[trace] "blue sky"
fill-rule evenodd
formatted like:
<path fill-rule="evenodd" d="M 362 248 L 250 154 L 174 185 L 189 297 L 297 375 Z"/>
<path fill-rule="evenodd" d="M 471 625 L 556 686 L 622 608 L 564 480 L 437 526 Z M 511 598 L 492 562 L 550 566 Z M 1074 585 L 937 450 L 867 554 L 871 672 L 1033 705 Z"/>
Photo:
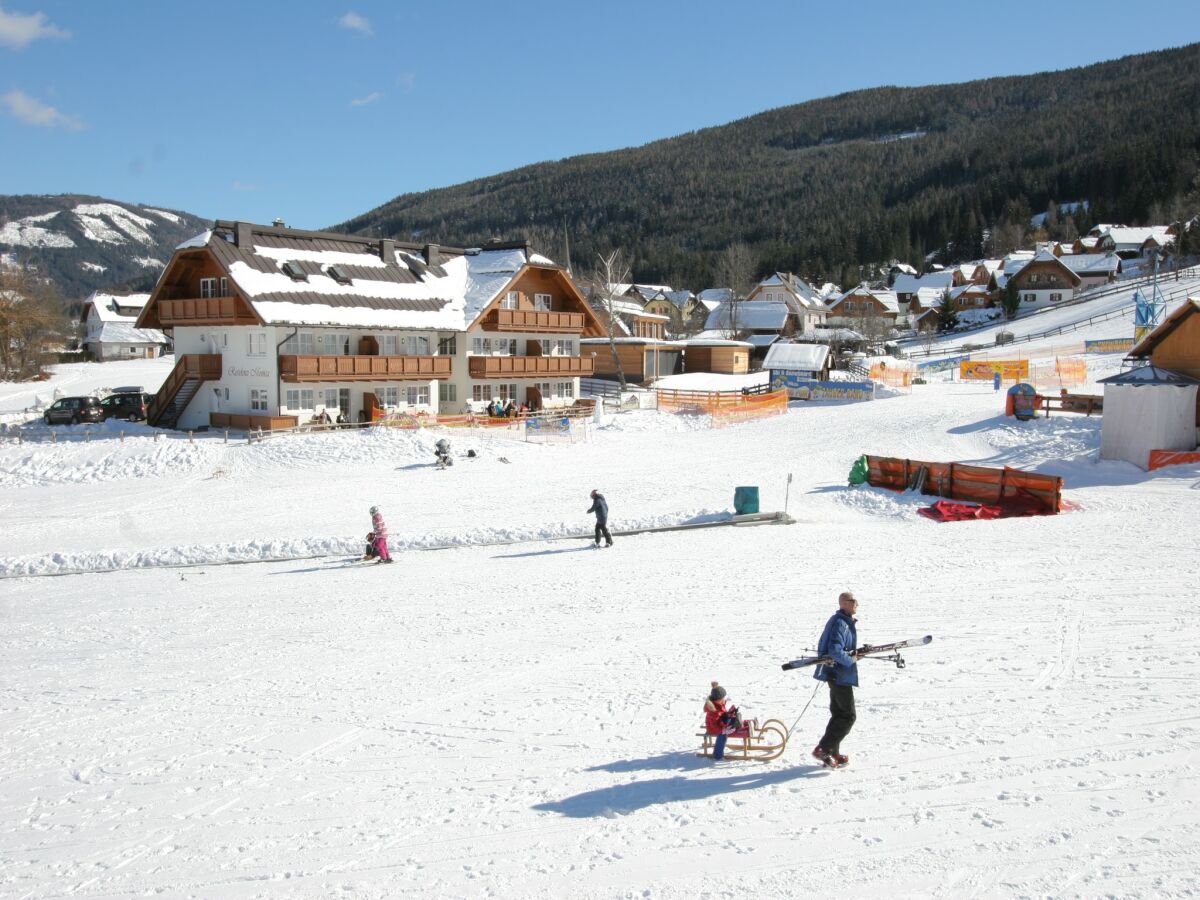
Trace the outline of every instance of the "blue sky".
<path fill-rule="evenodd" d="M 1149 16 L 1127 2 L 982 4 L 938 2 L 707 2 L 512 0 L 505 2 L 253 2 L 200 4 L 161 0 L 0 0 L 0 194 L 83 193 L 183 210 L 205 217 L 267 222 L 279 216 L 295 227 L 316 229 L 336 224 L 404 193 L 443 186 L 545 160 L 632 146 L 752 115 L 763 110 L 866 87 L 941 83 L 1075 66 L 1200 40 L 1194 1 L 1159 0 Z"/>

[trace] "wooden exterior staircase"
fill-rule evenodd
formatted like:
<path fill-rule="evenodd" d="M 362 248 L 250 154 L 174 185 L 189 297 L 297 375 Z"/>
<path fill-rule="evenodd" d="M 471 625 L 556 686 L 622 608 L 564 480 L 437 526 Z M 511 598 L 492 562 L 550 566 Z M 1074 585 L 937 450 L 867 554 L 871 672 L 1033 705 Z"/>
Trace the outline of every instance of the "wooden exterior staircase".
<path fill-rule="evenodd" d="M 180 417 L 205 381 L 220 379 L 222 371 L 222 356 L 218 354 L 186 354 L 179 358 L 173 370 L 155 396 L 147 411 L 148 424 L 159 427 L 174 428 Z"/>

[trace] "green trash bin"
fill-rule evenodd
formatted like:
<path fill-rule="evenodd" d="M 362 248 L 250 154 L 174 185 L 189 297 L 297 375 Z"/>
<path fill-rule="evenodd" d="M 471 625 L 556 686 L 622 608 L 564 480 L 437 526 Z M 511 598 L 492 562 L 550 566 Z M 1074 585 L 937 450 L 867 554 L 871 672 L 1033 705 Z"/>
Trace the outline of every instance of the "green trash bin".
<path fill-rule="evenodd" d="M 755 514 L 759 512 L 759 488 L 755 486 L 740 486 L 735 488 L 734 505 L 736 515 Z"/>

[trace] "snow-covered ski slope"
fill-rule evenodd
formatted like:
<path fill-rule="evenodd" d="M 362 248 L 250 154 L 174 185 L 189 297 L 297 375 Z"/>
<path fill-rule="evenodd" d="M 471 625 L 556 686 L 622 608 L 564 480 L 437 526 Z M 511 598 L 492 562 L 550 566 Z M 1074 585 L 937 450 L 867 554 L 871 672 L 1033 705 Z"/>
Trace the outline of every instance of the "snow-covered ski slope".
<path fill-rule="evenodd" d="M 868 404 L 795 404 L 785 417 L 712 431 L 654 411 L 618 415 L 582 443 L 537 447 L 500 436 L 449 435 L 456 453 L 479 452 L 443 472 L 432 466 L 434 433 L 301 434 L 249 445 L 214 436 L 156 441 L 144 431 L 0 447 L 0 573 L 116 568 L 104 574 L 0 578 L 0 897 L 562 897 L 1193 896 L 1200 839 L 1200 627 L 1191 607 L 1200 570 L 1200 466 L 1154 472 L 1096 459 L 1100 420 L 1064 415 L 1022 423 L 1004 419 L 992 386 L 940 382 Z M 874 644 L 931 632 L 933 644 L 907 652 L 908 668 L 862 662 L 858 725 L 843 745 L 852 767 L 826 772 L 809 756 L 827 717 L 819 690 L 781 758 L 768 764 L 698 760 L 702 697 L 717 678 L 746 715 L 795 722 L 817 684 L 779 666 L 812 647 L 843 588 L 861 597 L 860 639 Z M 844 483 L 860 452 L 1014 465 L 1062 475 L 1077 510 L 1047 518 L 939 525 L 916 515 L 922 500 Z M 760 485 L 763 510 L 781 509 L 789 472 L 792 524 L 620 537 L 611 551 L 549 537 L 590 530 L 588 490 L 605 492 L 614 529 L 728 512 L 736 485 Z M 353 564 L 375 503 L 382 507 L 395 549 L 395 566 Z M 336 557 L 244 565 L 219 561 L 295 554 L 336 550 Z M 65 372 L 78 385 L 116 371 L 107 364 Z M 1090 359 L 1093 378 L 1117 371 L 1119 354 Z M 466 546 L 431 553 L 416 548 L 453 540 Z M 116 382 L 153 384 L 126 370 Z M 132 567 L 191 561 L 192 568 Z"/>
<path fill-rule="evenodd" d="M 1002 320 L 983 328 L 937 336 L 932 342 L 930 358 L 959 355 L 965 343 L 979 348 L 970 352 L 973 358 L 993 357 L 1020 358 L 1052 348 L 1094 340 L 1133 336 L 1134 293 L 1140 291 L 1146 299 L 1152 295 L 1153 285 L 1139 280 L 1136 284 L 1115 284 L 1096 290 L 1094 299 L 1061 307 L 1051 307 L 1025 314 L 1012 321 Z M 1190 296 L 1200 295 L 1200 275 L 1195 268 L 1182 271 L 1178 280 L 1173 274 L 1159 278 L 1158 287 L 1165 301 L 1163 315 L 1168 314 Z M 904 350 L 917 352 L 917 361 L 925 360 L 925 340 L 911 340 L 904 343 Z M 1010 332 L 1017 342 L 1002 346 L 994 346 L 997 333 L 1002 331 Z"/>

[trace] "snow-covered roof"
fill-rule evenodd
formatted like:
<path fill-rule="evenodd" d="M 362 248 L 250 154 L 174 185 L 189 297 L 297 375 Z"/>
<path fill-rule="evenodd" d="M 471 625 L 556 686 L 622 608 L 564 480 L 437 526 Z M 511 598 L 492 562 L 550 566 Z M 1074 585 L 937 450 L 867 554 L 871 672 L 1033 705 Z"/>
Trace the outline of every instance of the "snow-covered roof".
<path fill-rule="evenodd" d="M 1130 250 L 1139 249 L 1145 241 L 1152 238 L 1161 245 L 1173 242 L 1174 238 L 1168 232 L 1170 226 L 1124 227 L 1113 226 L 1102 236 L 1110 240 L 1117 250 Z"/>
<path fill-rule="evenodd" d="M 763 362 L 763 369 L 782 371 L 821 371 L 828 360 L 829 350 L 828 344 L 796 343 L 776 343 L 769 349 Z"/>
<path fill-rule="evenodd" d="M 916 268 L 906 263 L 899 262 L 892 265 L 890 270 L 905 274 L 916 276 L 917 272 Z"/>
<path fill-rule="evenodd" d="M 109 344 L 167 344 L 167 338 L 161 330 L 155 329 L 137 329 L 129 319 L 120 322 L 108 321 L 103 322 L 99 330 L 88 335 L 87 342 L 99 342 Z"/>
<path fill-rule="evenodd" d="M 852 329 L 842 327 L 838 328 L 817 328 L 804 337 L 813 341 L 825 343 L 836 341 L 848 342 L 865 340 L 864 336 Z"/>
<path fill-rule="evenodd" d="M 836 311 L 838 306 L 848 299 L 858 298 L 863 299 L 873 299 L 884 306 L 887 311 L 894 313 L 899 313 L 899 301 L 895 291 L 870 289 L 861 285 L 844 293 L 830 302 L 830 311 Z"/>
<path fill-rule="evenodd" d="M 548 258 L 529 251 L 526 245 L 502 245 L 475 250 L 438 249 L 432 263 L 411 245 L 271 227 L 219 222 L 217 228 L 182 244 L 181 249 L 207 247 L 225 266 L 232 281 L 266 324 L 465 330 L 527 264 L 554 266 Z"/>
<path fill-rule="evenodd" d="M 710 312 L 705 324 L 705 329 L 729 329 L 733 327 L 731 319 L 736 319 L 737 329 L 760 330 L 782 330 L 786 323 L 789 313 L 787 305 L 781 301 L 743 301 L 735 304 L 722 304 Z M 736 312 L 731 311 L 736 305 Z"/>
<path fill-rule="evenodd" d="M 102 322 L 125 322 L 132 324 L 150 297 L 150 293 L 141 293 L 125 295 L 95 291 L 89 296 L 84 307 L 85 315 L 90 315 L 93 310 L 95 318 Z"/>
<path fill-rule="evenodd" d="M 780 339 L 780 334 L 753 334 L 746 337 L 747 342 L 756 347 L 760 348 L 769 346 Z"/>
<path fill-rule="evenodd" d="M 931 272 L 919 277 L 905 274 L 899 275 L 894 282 L 892 290 L 896 293 L 916 293 L 919 289 L 932 287 L 943 289 L 953 284 L 955 273 L 953 269 L 939 272 Z"/>
<path fill-rule="evenodd" d="M 1116 274 L 1120 264 L 1120 258 L 1113 254 L 1070 254 L 1059 258 L 1061 262 L 1078 274 Z"/>
<path fill-rule="evenodd" d="M 973 282 L 950 289 L 950 295 L 952 299 L 956 300 L 965 294 L 987 294 L 987 287 Z M 941 304 L 942 295 L 939 294 L 937 305 Z"/>
<path fill-rule="evenodd" d="M 748 348 L 753 346 L 747 341 L 734 340 L 725 338 L 707 338 L 699 335 L 693 338 L 684 340 L 680 342 L 686 347 L 744 347 Z"/>

